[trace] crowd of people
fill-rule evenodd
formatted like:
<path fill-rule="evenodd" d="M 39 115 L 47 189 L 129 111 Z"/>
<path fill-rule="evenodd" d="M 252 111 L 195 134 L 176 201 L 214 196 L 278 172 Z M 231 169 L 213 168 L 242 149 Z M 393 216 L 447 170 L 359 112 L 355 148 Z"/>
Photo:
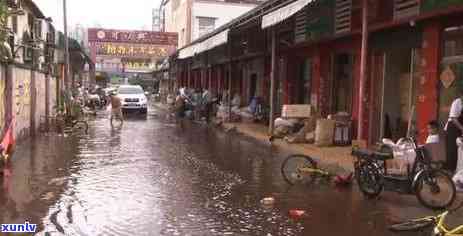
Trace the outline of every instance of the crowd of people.
<path fill-rule="evenodd" d="M 169 106 L 172 107 L 177 118 L 180 119 L 187 117 L 188 118 L 200 120 L 204 120 L 209 124 L 213 109 L 214 104 L 220 103 L 219 97 L 211 94 L 209 90 L 205 89 L 196 89 L 180 88 L 177 92 L 175 96 L 169 94 L 167 100 Z"/>

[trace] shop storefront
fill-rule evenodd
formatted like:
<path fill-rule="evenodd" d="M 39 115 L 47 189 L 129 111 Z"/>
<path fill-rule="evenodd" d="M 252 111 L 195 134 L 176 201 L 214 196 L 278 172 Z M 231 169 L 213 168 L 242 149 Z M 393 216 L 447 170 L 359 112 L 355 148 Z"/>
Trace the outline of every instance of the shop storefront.
<path fill-rule="evenodd" d="M 442 57 L 440 63 L 439 103 L 439 114 L 438 114 L 440 123 L 443 124 L 447 121 L 450 107 L 454 99 L 458 98 L 458 90 L 463 88 L 463 21 L 462 24 L 453 24 L 444 26 L 442 32 L 442 44 L 441 51 Z"/>
<path fill-rule="evenodd" d="M 370 59 L 369 73 L 371 78 L 369 82 L 371 93 L 369 108 L 370 112 L 370 124 L 379 124 L 377 125 L 371 125 L 369 131 L 370 143 L 374 143 L 378 141 L 382 138 L 390 138 L 394 140 L 407 136 L 407 131 L 411 132 L 416 131 L 416 108 L 418 100 L 419 88 L 418 84 L 422 74 L 421 30 L 418 28 L 407 27 L 393 32 L 382 33 L 378 33 L 372 36 L 372 55 Z"/>

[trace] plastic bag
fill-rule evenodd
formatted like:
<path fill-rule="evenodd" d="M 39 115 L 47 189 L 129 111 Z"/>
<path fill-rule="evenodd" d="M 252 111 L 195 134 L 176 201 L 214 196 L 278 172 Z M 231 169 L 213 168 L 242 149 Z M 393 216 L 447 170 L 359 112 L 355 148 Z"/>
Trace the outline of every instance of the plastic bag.
<path fill-rule="evenodd" d="M 387 161 L 388 167 L 391 172 L 397 174 L 406 174 L 407 166 L 412 166 L 414 162 L 416 157 L 416 153 L 413 147 L 413 144 L 405 139 L 401 139 L 396 143 L 389 139 L 382 139 L 383 144 L 391 148 L 393 152 L 394 159 Z"/>
<path fill-rule="evenodd" d="M 458 192 L 463 192 L 463 170 L 458 172 L 457 173 L 453 178 L 453 180 L 455 184 L 456 188 Z"/>

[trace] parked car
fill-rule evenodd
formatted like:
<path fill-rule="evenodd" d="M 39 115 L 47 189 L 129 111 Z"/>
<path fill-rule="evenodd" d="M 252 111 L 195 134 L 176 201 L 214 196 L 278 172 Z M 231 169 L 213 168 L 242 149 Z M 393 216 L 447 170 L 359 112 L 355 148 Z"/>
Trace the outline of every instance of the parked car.
<path fill-rule="evenodd" d="M 148 113 L 147 112 L 147 98 L 144 91 L 142 87 L 138 85 L 121 85 L 118 89 L 118 95 L 121 100 L 122 106 L 123 111 L 138 111 L 144 114 Z"/>

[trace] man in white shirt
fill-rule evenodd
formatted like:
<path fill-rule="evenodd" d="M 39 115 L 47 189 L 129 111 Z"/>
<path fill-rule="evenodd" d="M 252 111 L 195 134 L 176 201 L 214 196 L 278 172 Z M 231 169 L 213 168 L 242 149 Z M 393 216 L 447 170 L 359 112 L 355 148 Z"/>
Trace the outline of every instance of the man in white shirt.
<path fill-rule="evenodd" d="M 209 123 L 210 119 L 210 114 L 212 111 L 212 97 L 208 89 L 205 89 L 202 95 L 202 100 L 205 106 L 204 106 L 205 108 L 204 113 L 205 111 L 206 122 Z"/>
<path fill-rule="evenodd" d="M 455 171 L 457 163 L 458 157 L 458 151 L 457 153 L 458 148 L 456 143 L 456 139 L 462 136 L 463 130 L 463 113 L 462 115 L 463 105 L 462 101 L 463 95 L 463 88 L 459 88 L 459 96 L 452 103 L 449 114 L 449 118 L 445 128 L 447 135 L 446 134 L 447 140 L 446 139 L 447 149 L 447 166 L 446 166 L 448 170 Z"/>

